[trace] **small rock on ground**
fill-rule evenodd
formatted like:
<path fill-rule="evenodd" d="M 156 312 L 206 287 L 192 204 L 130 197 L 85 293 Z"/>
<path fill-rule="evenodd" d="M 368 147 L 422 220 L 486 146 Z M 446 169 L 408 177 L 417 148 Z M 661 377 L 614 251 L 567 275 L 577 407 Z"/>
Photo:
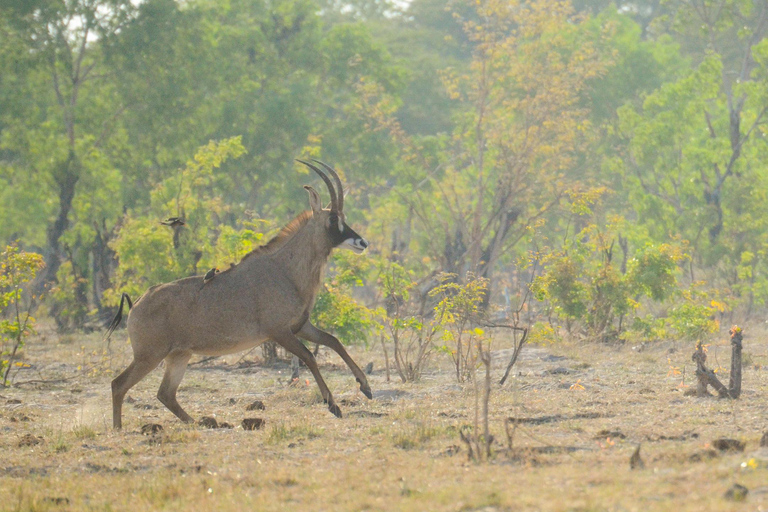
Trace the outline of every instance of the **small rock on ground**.
<path fill-rule="evenodd" d="M 732 484 L 734 485 L 725 492 L 724 498 L 731 501 L 745 501 L 749 491 L 746 487 L 739 484 Z"/>
<path fill-rule="evenodd" d="M 244 430 L 257 430 L 263 427 L 265 420 L 261 418 L 244 418 L 241 424 Z"/>
<path fill-rule="evenodd" d="M 626 439 L 627 436 L 619 430 L 609 430 L 605 429 L 607 430 L 602 430 L 597 433 L 594 438 L 595 440 L 608 439 L 606 438 L 617 439 Z"/>
<path fill-rule="evenodd" d="M 159 424 L 149 423 L 151 424 L 146 424 L 141 427 L 141 433 L 144 435 L 152 435 L 160 432 L 163 430 L 163 426 Z"/>
<path fill-rule="evenodd" d="M 263 402 L 261 400 L 257 400 L 250 404 L 246 407 L 246 411 L 259 410 L 265 410 L 265 406 Z"/>
<path fill-rule="evenodd" d="M 745 443 L 741 441 L 734 439 L 724 438 L 720 438 L 713 441 L 712 446 L 716 449 L 721 451 L 730 452 L 743 452 L 745 449 Z"/>
<path fill-rule="evenodd" d="M 19 441 L 18 446 L 21 447 L 30 446 L 34 446 L 43 443 L 43 438 L 39 436 L 35 436 L 31 434 L 25 434 Z"/>
<path fill-rule="evenodd" d="M 214 417 L 206 416 L 207 417 L 203 417 L 198 421 L 198 425 L 202 426 L 203 427 L 212 429 L 219 428 L 219 425 L 217 421 Z"/>

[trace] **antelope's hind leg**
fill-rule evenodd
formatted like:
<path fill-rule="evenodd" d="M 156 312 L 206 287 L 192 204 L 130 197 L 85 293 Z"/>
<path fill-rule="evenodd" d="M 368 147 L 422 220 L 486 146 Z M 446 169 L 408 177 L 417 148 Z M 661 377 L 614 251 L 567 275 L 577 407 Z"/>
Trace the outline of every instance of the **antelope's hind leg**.
<path fill-rule="evenodd" d="M 188 362 L 192 354 L 191 352 L 184 351 L 182 352 L 171 352 L 165 359 L 166 366 L 164 376 L 157 394 L 157 398 L 172 412 L 185 423 L 190 423 L 194 421 L 192 417 L 184 411 L 176 399 L 176 395 L 178 388 L 186 370 Z"/>
<path fill-rule="evenodd" d="M 134 355 L 134 359 L 130 365 L 117 377 L 111 383 L 112 390 L 113 412 L 113 424 L 114 428 L 119 430 L 122 426 L 121 417 L 122 406 L 125 396 L 129 390 L 149 373 L 159 365 L 163 358 L 139 358 Z"/>

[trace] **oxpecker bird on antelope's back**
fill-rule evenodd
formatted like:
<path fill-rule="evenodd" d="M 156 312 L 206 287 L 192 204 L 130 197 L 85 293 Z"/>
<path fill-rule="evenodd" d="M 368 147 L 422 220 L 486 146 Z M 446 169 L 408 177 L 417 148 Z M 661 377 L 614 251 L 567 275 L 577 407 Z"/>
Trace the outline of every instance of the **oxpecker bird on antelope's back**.
<path fill-rule="evenodd" d="M 322 208 L 320 194 L 313 188 L 307 185 L 310 209 L 300 214 L 283 228 L 271 241 L 247 254 L 237 265 L 217 273 L 215 269 L 206 276 L 195 276 L 151 287 L 132 305 L 128 294 L 123 294 L 117 313 L 107 331 L 107 339 L 120 322 L 124 303 L 130 304 L 127 326 L 134 357 L 128 368 L 112 381 L 113 423 L 115 428 L 120 429 L 122 404 L 127 391 L 165 360 L 165 372 L 157 396 L 162 403 L 184 422 L 194 421 L 177 402 L 176 394 L 191 355 L 222 355 L 250 349 L 270 339 L 300 358 L 311 372 L 330 411 L 340 418 L 342 414 L 319 371 L 315 359 L 299 338 L 329 347 L 340 355 L 360 384 L 360 390 L 370 399 L 372 395 L 365 375 L 348 354 L 336 337 L 317 328 L 309 319 L 330 253 L 335 247 L 344 247 L 361 254 L 369 244 L 347 224 L 343 208 L 344 194 L 340 178 L 332 167 L 317 160 L 311 162 L 298 160 L 320 176 L 327 186 L 331 200 L 329 208 Z"/>

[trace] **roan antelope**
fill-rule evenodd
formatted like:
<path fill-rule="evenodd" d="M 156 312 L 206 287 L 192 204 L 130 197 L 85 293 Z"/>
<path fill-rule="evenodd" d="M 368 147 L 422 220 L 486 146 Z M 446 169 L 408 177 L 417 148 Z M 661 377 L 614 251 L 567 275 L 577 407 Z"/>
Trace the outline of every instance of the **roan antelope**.
<path fill-rule="evenodd" d="M 341 181 L 333 168 L 314 159 L 335 181 L 336 190 L 327 174 L 311 163 L 298 160 L 319 175 L 327 185 L 331 198 L 330 208 L 323 209 L 318 192 L 308 185 L 310 210 L 301 213 L 266 244 L 249 253 L 237 264 L 205 280 L 201 275 L 151 287 L 133 304 L 127 294 L 123 292 L 116 316 L 109 326 L 105 339 L 109 337 L 121 321 L 124 302 L 128 301 L 129 311 L 127 327 L 135 358 L 128 368 L 112 381 L 113 423 L 116 430 L 121 428 L 121 411 L 124 398 L 129 389 L 165 360 L 165 373 L 156 397 L 183 422 L 192 422 L 193 418 L 182 409 L 175 396 L 191 355 L 222 355 L 246 350 L 272 340 L 300 358 L 312 373 L 329 410 L 338 417 L 342 415 L 320 373 L 315 359 L 299 338 L 329 347 L 341 356 L 359 382 L 361 391 L 370 399 L 372 395 L 365 375 L 348 354 L 336 337 L 317 328 L 309 320 L 316 295 L 321 284 L 325 265 L 333 248 L 343 246 L 361 254 L 367 247 L 368 242 L 346 224 L 343 209 L 344 196 Z"/>

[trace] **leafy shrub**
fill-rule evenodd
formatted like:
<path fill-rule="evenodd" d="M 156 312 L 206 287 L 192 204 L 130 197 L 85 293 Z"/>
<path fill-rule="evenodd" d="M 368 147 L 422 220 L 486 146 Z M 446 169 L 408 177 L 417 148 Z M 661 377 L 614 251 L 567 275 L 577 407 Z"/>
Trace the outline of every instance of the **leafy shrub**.
<path fill-rule="evenodd" d="M 689 258 L 683 251 L 681 247 L 668 244 L 647 244 L 637 251 L 628 265 L 628 275 L 627 280 L 634 292 L 648 297 L 655 301 L 660 302 L 665 300 L 678 290 L 677 276 L 679 268 L 679 264 Z"/>
<path fill-rule="evenodd" d="M 696 340 L 701 339 L 719 330 L 719 323 L 715 318 L 716 309 L 711 300 L 707 305 L 708 294 L 693 288 L 689 290 L 684 290 L 679 293 L 680 298 L 670 312 L 665 322 L 678 338 L 689 340 Z"/>
<path fill-rule="evenodd" d="M 403 382 L 418 380 L 431 353 L 436 350 L 450 355 L 455 363 L 457 380 L 463 381 L 470 376 L 470 367 L 476 364 L 477 355 L 476 346 L 478 341 L 487 339 L 482 330 L 474 327 L 487 287 L 487 280 L 468 273 L 464 284 L 457 282 L 455 274 L 442 273 L 438 277 L 439 284 L 428 292 L 429 297 L 438 301 L 431 310 L 424 311 L 416 297 L 412 297 L 416 287 L 412 273 L 396 262 L 383 262 L 379 268 L 379 287 L 387 301 L 388 314 L 384 321 L 384 328 L 394 346 L 394 365 Z"/>
<path fill-rule="evenodd" d="M 7 385 L 9 373 L 18 350 L 23 347 L 27 338 L 34 333 L 35 320 L 31 315 L 36 299 L 24 286 L 32 281 L 44 266 L 43 257 L 39 254 L 22 251 L 14 244 L 10 244 L 0 255 L 0 340 L 2 347 L 0 354 L 0 370 L 3 376 L 3 386 Z"/>
<path fill-rule="evenodd" d="M 471 376 L 471 369 L 476 366 L 479 349 L 486 338 L 483 330 L 472 325 L 478 319 L 479 311 L 484 299 L 488 284 L 488 280 L 467 272 L 465 284 L 457 283 L 453 274 L 442 274 L 438 277 L 443 283 L 430 292 L 430 296 L 442 298 L 435 308 L 435 317 L 443 328 L 442 338 L 447 343 L 441 347 L 442 351 L 450 354 L 454 362 L 457 380 L 462 382 Z"/>
<path fill-rule="evenodd" d="M 384 328 L 393 344 L 393 356 L 395 369 L 403 382 L 419 380 L 425 364 L 435 347 L 434 339 L 442 328 L 439 319 L 429 319 L 417 313 L 418 309 L 411 301 L 411 296 L 416 285 L 412 273 L 397 263 L 389 261 L 380 264 L 378 284 L 387 302 L 388 314 L 384 321 Z"/>
<path fill-rule="evenodd" d="M 333 332 L 342 343 L 367 343 L 371 333 L 379 325 L 377 321 L 377 312 L 366 307 L 358 302 L 351 296 L 354 288 L 363 286 L 363 278 L 372 266 L 371 262 L 366 258 L 361 258 L 347 251 L 337 251 L 333 254 L 330 278 L 325 286 L 318 295 L 312 315 L 313 322 L 321 328 Z"/>
<path fill-rule="evenodd" d="M 542 322 L 536 322 L 531 328 L 528 334 L 527 341 L 532 344 L 543 345 L 548 345 L 552 344 L 558 340 L 557 334 L 554 328 L 549 324 Z"/>
<path fill-rule="evenodd" d="M 104 294 L 105 304 L 115 305 L 119 300 L 121 293 L 125 292 L 135 298 L 150 286 L 171 281 L 183 276 L 174 257 L 172 234 L 169 230 L 157 222 L 146 218 L 136 219 L 128 218 L 112 244 L 119 262 L 114 279 L 115 286 Z"/>
<path fill-rule="evenodd" d="M 707 320 L 712 311 L 701 301 L 696 301 L 699 296 L 682 289 L 678 279 L 680 264 L 688 258 L 681 246 L 669 244 L 645 244 L 626 260 L 626 268 L 613 262 L 613 249 L 616 238 L 611 232 L 603 233 L 594 225 L 589 225 L 561 249 L 544 255 L 540 260 L 545 271 L 532 282 L 532 291 L 537 300 L 549 302 L 553 309 L 554 316 L 565 321 L 568 332 L 577 327 L 582 335 L 601 340 L 624 338 L 626 328 L 647 339 L 655 338 L 668 329 L 684 337 L 699 333 L 709 332 L 713 325 Z M 627 317 L 636 313 L 644 299 L 660 304 L 672 298 L 682 299 L 681 304 L 672 309 L 669 319 L 659 322 L 651 318 Z M 628 250 L 628 243 L 623 239 L 623 249 Z"/>

